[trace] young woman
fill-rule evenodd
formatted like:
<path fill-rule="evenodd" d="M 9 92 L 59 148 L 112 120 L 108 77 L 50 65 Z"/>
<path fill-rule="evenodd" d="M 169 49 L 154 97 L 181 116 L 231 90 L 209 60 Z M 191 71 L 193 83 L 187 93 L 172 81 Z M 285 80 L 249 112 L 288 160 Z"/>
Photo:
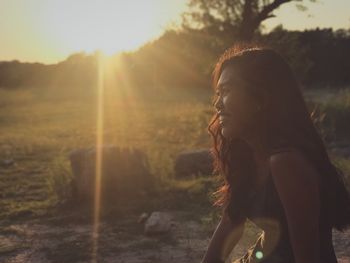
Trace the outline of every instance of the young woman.
<path fill-rule="evenodd" d="M 302 263 L 337 263 L 332 241 L 332 227 L 342 231 L 350 225 L 350 198 L 344 182 L 342 171 L 332 164 L 329 158 L 322 139 L 312 121 L 298 83 L 290 67 L 279 53 L 270 48 L 256 45 L 237 45 L 224 52 L 213 71 L 213 86 L 216 95 L 213 102 L 217 112 L 213 117 L 208 127 L 213 139 L 213 145 L 211 152 L 214 157 L 215 172 L 223 176 L 223 185 L 214 193 L 220 195 L 215 204 L 223 207 L 223 213 L 201 263 L 224 262 L 242 235 L 247 218 L 264 230 L 253 246 L 249 248 L 245 255 L 233 262 Z"/>

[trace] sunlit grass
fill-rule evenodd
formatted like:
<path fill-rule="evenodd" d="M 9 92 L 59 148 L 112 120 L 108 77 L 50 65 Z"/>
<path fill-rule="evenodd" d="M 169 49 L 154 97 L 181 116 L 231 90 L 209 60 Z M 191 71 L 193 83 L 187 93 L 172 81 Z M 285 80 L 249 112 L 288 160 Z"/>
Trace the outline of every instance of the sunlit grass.
<path fill-rule="evenodd" d="M 46 93 L 39 89 L 17 90 L 0 90 L 0 160 L 14 159 L 15 165 L 7 167 L 0 166 L 0 190 L 1 194 L 0 205 L 0 219 L 24 218 L 28 216 L 45 214 L 49 208 L 67 198 L 69 190 L 65 185 L 70 179 L 71 174 L 68 158 L 69 151 L 82 147 L 96 146 L 97 102 L 95 94 L 82 94 L 82 96 L 60 97 L 58 92 Z M 211 143 L 206 127 L 213 111 L 210 102 L 210 91 L 198 90 L 185 91 L 180 89 L 169 92 L 164 90 L 154 93 L 135 90 L 111 91 L 105 99 L 103 119 L 104 127 L 101 137 L 104 144 L 113 144 L 123 147 L 137 147 L 146 153 L 150 163 L 151 173 L 158 179 L 159 185 L 168 193 L 167 200 L 169 204 L 184 208 L 190 202 L 182 202 L 182 197 L 209 198 L 200 191 L 209 189 L 198 178 L 191 181 L 175 181 L 173 169 L 174 161 L 178 153 L 184 150 L 209 147 Z M 348 92 L 340 98 L 326 101 L 327 107 L 346 108 L 344 104 L 349 98 Z M 343 115 L 345 111 L 329 111 L 333 114 Z M 348 161 L 340 161 L 347 171 Z M 159 200 L 151 205 L 160 204 L 164 200 Z M 335 120 L 343 120 L 334 115 Z M 206 199 L 203 204 L 209 204 Z M 336 123 L 337 126 L 346 124 Z"/>
<path fill-rule="evenodd" d="M 96 97 L 89 97 L 85 96 L 62 99 L 56 94 L 44 94 L 35 88 L 31 90 L 16 90 L 12 91 L 0 90 L 0 136 L 1 160 L 8 159 L 14 159 L 15 165 L 7 168 L 1 167 L 0 187 L 2 185 L 1 214 L 2 218 L 23 211 L 35 211 L 35 206 L 41 209 L 57 202 L 56 193 L 51 192 L 52 188 L 46 187 L 47 182 L 55 184 L 49 177 L 55 174 L 67 175 L 65 171 L 69 169 L 68 155 L 70 151 L 82 147 L 95 146 L 97 132 Z M 104 128 L 102 136 L 104 144 L 114 144 L 121 147 L 130 146 L 138 147 L 146 153 L 150 162 L 152 174 L 165 180 L 173 177 L 173 160 L 178 152 L 193 148 L 209 146 L 209 136 L 206 131 L 206 125 L 211 115 L 211 110 L 207 101 L 199 99 L 192 93 L 179 90 L 177 93 L 146 97 L 131 101 L 126 101 L 124 96 L 118 93 L 109 98 L 104 106 Z M 47 197 L 34 203 L 27 200 L 32 194 L 22 182 L 26 181 L 41 184 L 40 191 L 42 195 Z M 56 163 L 61 162 L 61 169 Z M 27 174 L 34 178 L 27 178 Z M 18 188 L 24 189 L 19 192 Z"/>

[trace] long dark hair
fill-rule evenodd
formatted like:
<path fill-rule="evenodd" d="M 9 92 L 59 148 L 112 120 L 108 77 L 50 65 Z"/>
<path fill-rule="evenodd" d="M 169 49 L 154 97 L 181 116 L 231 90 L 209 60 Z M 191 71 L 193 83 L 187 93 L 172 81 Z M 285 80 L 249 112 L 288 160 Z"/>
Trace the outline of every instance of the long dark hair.
<path fill-rule="evenodd" d="M 219 59 L 212 74 L 212 84 L 214 91 L 223 68 L 229 65 L 239 72 L 241 77 L 248 82 L 247 91 L 258 99 L 267 98 L 267 102 L 259 119 L 262 126 L 261 130 L 270 151 L 282 147 L 292 147 L 300 149 L 317 169 L 321 175 L 322 194 L 321 199 L 322 212 L 321 216 L 326 218 L 331 225 L 341 232 L 350 225 L 350 197 L 345 185 L 344 173 L 330 161 L 329 157 L 322 138 L 314 124 L 312 117 L 303 98 L 300 86 L 290 67 L 284 58 L 276 51 L 269 47 L 255 44 L 238 43 L 224 52 Z M 238 220 L 244 216 L 251 201 L 252 187 L 256 180 L 256 169 L 252 150 L 245 141 L 238 138 L 226 140 L 222 135 L 217 113 L 212 118 L 208 126 L 208 131 L 212 137 L 213 144 L 210 150 L 214 160 L 214 173 L 218 173 L 223 182 L 213 194 L 218 196 L 213 205 L 224 207 L 223 211 L 228 213 L 232 221 Z M 218 99 L 214 94 L 213 103 Z"/>

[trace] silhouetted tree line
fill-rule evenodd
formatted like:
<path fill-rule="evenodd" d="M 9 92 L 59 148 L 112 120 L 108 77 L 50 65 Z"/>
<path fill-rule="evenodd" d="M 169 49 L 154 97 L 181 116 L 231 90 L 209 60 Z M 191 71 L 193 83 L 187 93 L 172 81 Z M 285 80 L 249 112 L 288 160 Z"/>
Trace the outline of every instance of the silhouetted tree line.
<path fill-rule="evenodd" d="M 227 48 L 233 44 L 232 35 L 228 31 L 211 28 L 194 29 L 186 28 L 181 30 L 168 30 L 159 38 L 146 44 L 134 52 L 122 53 L 110 58 L 115 61 L 115 67 L 112 71 L 119 85 L 132 85 L 140 88 L 159 87 L 179 88 L 184 87 L 210 87 L 211 73 L 218 56 Z M 348 85 L 350 81 L 350 29 L 344 29 L 334 30 L 330 28 L 299 31 L 293 31 L 285 30 L 280 24 L 267 34 L 263 34 L 258 31 L 254 33 L 253 41 L 273 48 L 280 52 L 290 63 L 300 82 L 309 87 L 331 86 L 335 88 L 339 86 Z M 62 88 L 75 86 L 84 88 L 95 87 L 97 79 L 97 53 L 89 55 L 83 53 L 78 53 L 70 56 L 64 61 L 56 64 L 48 65 L 37 63 L 22 63 L 18 61 L 0 62 L 0 88 L 14 88 L 28 86 L 55 86 Z"/>
<path fill-rule="evenodd" d="M 350 30 L 340 29 L 335 31 L 330 28 L 322 29 L 316 28 L 316 29 L 300 31 L 286 31 L 281 26 L 277 26 L 270 34 L 258 36 L 258 40 L 271 46 L 281 52 L 291 64 L 301 82 L 307 85 L 329 86 L 327 85 L 337 86 L 348 85 L 350 82 Z"/>

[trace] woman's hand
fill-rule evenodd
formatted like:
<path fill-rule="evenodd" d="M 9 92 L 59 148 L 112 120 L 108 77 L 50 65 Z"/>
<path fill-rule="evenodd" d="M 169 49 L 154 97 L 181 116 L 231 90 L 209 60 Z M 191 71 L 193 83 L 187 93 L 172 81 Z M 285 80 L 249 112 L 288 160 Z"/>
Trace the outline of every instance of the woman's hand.
<path fill-rule="evenodd" d="M 223 215 L 213 234 L 206 252 L 201 262 L 202 263 L 224 263 L 224 262 L 234 247 L 238 242 L 242 236 L 244 229 L 244 225 L 247 218 L 243 217 L 234 224 L 225 212 Z"/>

